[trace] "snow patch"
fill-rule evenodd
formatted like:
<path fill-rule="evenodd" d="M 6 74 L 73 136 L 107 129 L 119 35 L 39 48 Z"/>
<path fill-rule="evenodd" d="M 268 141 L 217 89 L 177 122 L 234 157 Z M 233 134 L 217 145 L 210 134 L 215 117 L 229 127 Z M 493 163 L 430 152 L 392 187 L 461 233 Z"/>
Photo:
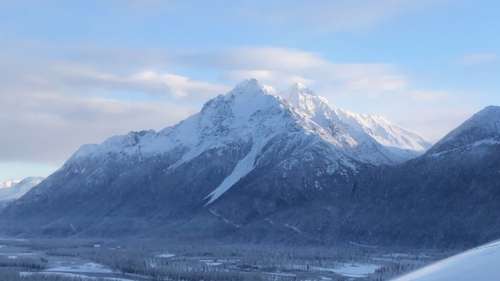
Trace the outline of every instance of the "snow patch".
<path fill-rule="evenodd" d="M 263 146 L 266 142 L 266 139 L 261 141 L 253 144 L 251 149 L 244 158 L 239 161 L 234 168 L 230 175 L 224 179 L 222 183 L 213 191 L 204 198 L 209 200 L 205 205 L 206 206 L 210 205 L 226 192 L 233 186 L 242 178 L 248 174 L 254 169 L 257 156 Z"/>
<path fill-rule="evenodd" d="M 57 266 L 49 268 L 50 269 L 45 270 L 45 272 L 70 272 L 79 273 L 113 273 L 113 271 L 109 268 L 103 265 L 91 262 L 87 263 L 79 264 L 61 264 Z"/>
<path fill-rule="evenodd" d="M 355 278 L 364 278 L 376 272 L 382 266 L 373 264 L 355 263 L 343 263 L 334 267 L 328 268 L 330 267 L 319 267 L 315 266 L 311 269 L 317 271 L 332 272 L 346 277 Z"/>
<path fill-rule="evenodd" d="M 162 253 L 164 254 L 159 254 L 154 257 L 160 258 L 164 258 L 166 259 L 175 257 L 177 255 L 170 253 Z"/>

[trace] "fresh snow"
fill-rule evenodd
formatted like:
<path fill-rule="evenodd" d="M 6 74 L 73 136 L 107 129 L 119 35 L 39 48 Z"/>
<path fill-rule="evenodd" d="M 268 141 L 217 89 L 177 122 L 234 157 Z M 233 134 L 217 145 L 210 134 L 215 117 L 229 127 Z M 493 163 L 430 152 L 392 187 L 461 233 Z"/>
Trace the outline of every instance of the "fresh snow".
<path fill-rule="evenodd" d="M 253 145 L 251 149 L 245 157 L 238 162 L 229 176 L 225 178 L 223 182 L 213 191 L 208 195 L 207 195 L 205 199 L 208 199 L 207 206 L 215 201 L 226 192 L 235 184 L 254 169 L 256 159 L 263 145 L 268 140 L 263 140 Z"/>
<path fill-rule="evenodd" d="M 199 261 L 202 262 L 206 265 L 209 266 L 220 266 L 224 264 L 224 262 L 228 262 L 225 260 L 219 260 L 207 259 L 203 259 Z"/>
<path fill-rule="evenodd" d="M 158 258 L 172 258 L 176 256 L 175 254 L 169 253 L 162 253 L 164 254 L 159 254 L 155 256 Z"/>
<path fill-rule="evenodd" d="M 173 126 L 159 132 L 151 131 L 132 132 L 123 136 L 114 136 L 99 145 L 84 145 L 72 156 L 71 160 L 87 157 L 96 157 L 110 153 L 122 153 L 126 155 L 139 155 L 146 156 L 164 153 L 179 147 L 187 148 L 187 152 L 177 166 L 189 161 L 208 149 L 223 146 L 237 139 L 250 139 L 261 124 L 257 121 L 266 121 L 265 127 L 268 131 L 274 129 L 287 129 L 281 123 L 290 121 L 300 124 L 307 132 L 319 135 L 334 146 L 348 148 L 369 144 L 377 145 L 391 149 L 398 149 L 417 152 L 421 152 L 427 148 L 429 144 L 419 136 L 392 124 L 383 117 L 357 114 L 330 106 L 326 98 L 315 95 L 312 91 L 300 85 L 296 85 L 281 97 L 272 93 L 270 89 L 259 84 L 254 78 L 240 83 L 228 94 L 216 97 L 205 104 L 202 111 Z M 287 109 L 293 111 L 292 117 L 299 120 L 286 120 L 287 116 L 282 112 Z"/>
<path fill-rule="evenodd" d="M 325 139 L 329 139 L 329 135 L 335 135 L 336 140 L 345 146 L 350 147 L 358 158 L 365 162 L 369 162 L 373 164 L 391 164 L 403 161 L 421 154 L 430 147 L 430 143 L 426 141 L 418 135 L 393 124 L 382 116 L 355 113 L 342 109 L 331 106 L 326 98 L 317 95 L 302 85 L 296 84 L 287 92 L 282 94 L 291 105 L 302 115 L 316 124 L 329 133 L 323 136 Z"/>
<path fill-rule="evenodd" d="M 472 281 L 485 281 L 500 280 L 500 269 L 499 265 L 500 257 L 500 241 L 496 241 L 480 247 L 479 247 L 440 261 L 409 274 L 403 276 L 395 279 L 392 281 Z"/>
<path fill-rule="evenodd" d="M 55 272 L 78 273 L 113 273 L 113 271 L 109 268 L 103 265 L 91 262 L 87 262 L 89 263 L 82 263 L 84 264 L 79 263 L 71 264 L 62 264 L 46 269 L 45 272 Z"/>
<path fill-rule="evenodd" d="M 324 143 L 330 151 L 326 154 L 331 164 L 328 170 L 329 174 L 338 173 L 344 175 L 347 169 L 356 173 L 358 162 L 375 165 L 400 163 L 421 153 L 428 147 L 428 143 L 416 135 L 392 124 L 382 117 L 356 114 L 330 106 L 327 99 L 316 95 L 310 90 L 301 85 L 296 85 L 287 92 L 278 94 L 274 89 L 260 85 L 256 79 L 250 79 L 239 84 L 227 94 L 216 97 L 206 103 L 200 112 L 175 125 L 156 132 L 152 130 L 130 133 L 126 135 L 112 137 L 99 145 L 83 145 L 64 165 L 69 165 L 82 159 L 105 158 L 110 154 L 124 157 L 124 161 L 131 161 L 127 158 L 139 160 L 171 152 L 180 153 L 178 161 L 165 168 L 165 173 L 174 170 L 209 150 L 215 151 L 230 146 L 243 148 L 250 147 L 249 151 L 236 165 L 228 176 L 206 196 L 206 205 L 212 204 L 256 167 L 263 153 L 262 149 L 275 137 L 304 139 L 304 143 L 317 144 Z M 303 161 L 313 161 L 306 159 L 307 155 L 303 155 Z"/>
<path fill-rule="evenodd" d="M 317 267 L 319 266 L 312 267 L 312 270 L 318 271 L 331 272 L 347 277 L 354 278 L 363 278 L 368 276 L 376 272 L 382 266 L 374 264 L 356 263 L 343 263 L 333 267 Z"/>

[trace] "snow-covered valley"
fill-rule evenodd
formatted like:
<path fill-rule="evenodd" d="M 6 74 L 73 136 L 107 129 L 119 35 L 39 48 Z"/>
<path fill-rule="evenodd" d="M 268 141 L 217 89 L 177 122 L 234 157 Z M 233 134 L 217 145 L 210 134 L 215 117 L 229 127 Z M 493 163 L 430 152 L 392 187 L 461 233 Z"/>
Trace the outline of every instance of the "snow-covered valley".
<path fill-rule="evenodd" d="M 185 276 L 183 280 L 217 280 L 261 280 L 265 281 L 314 280 L 320 281 L 329 280 L 347 280 L 360 281 L 383 280 L 429 263 L 443 255 L 433 251 L 415 251 L 405 254 L 395 254 L 394 249 L 384 248 L 367 251 L 356 246 L 343 246 L 334 250 L 314 247 L 299 247 L 289 248 L 278 246 L 262 246 L 240 244 L 222 245 L 183 244 L 178 241 L 124 240 L 54 240 L 1 239 L 0 252 L 0 279 L 9 276 L 17 276 L 23 280 L 32 280 L 38 278 L 49 281 L 83 280 L 118 281 L 171 280 L 172 277 Z"/>

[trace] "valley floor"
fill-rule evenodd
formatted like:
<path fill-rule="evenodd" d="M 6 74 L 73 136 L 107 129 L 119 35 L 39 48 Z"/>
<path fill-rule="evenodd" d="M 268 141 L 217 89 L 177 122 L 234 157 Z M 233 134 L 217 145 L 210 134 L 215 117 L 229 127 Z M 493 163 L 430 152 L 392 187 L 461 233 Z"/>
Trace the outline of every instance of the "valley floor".
<path fill-rule="evenodd" d="M 245 244 L 231 245 L 215 243 L 180 243 L 176 241 L 142 240 L 98 240 L 56 239 L 46 240 L 0 239 L 0 281 L 34 280 L 59 281 L 74 280 L 105 280 L 109 281 L 156 280 L 216 281 L 251 280 L 322 280 L 341 280 L 372 281 L 387 280 L 425 265 L 451 254 L 433 250 L 389 249 L 355 243 L 332 248 L 310 247 L 290 247 L 266 245 L 251 245 Z"/>

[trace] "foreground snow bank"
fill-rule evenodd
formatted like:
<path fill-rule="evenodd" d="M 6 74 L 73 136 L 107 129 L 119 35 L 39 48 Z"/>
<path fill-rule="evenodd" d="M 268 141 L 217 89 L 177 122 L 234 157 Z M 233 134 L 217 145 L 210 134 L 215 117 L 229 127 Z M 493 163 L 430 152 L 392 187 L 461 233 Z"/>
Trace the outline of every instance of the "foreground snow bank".
<path fill-rule="evenodd" d="M 500 280 L 500 268 L 499 264 L 500 258 L 500 241 L 496 241 L 485 245 L 465 252 L 438 262 L 409 274 L 395 279 L 392 281 L 472 281 L 483 281 Z"/>

